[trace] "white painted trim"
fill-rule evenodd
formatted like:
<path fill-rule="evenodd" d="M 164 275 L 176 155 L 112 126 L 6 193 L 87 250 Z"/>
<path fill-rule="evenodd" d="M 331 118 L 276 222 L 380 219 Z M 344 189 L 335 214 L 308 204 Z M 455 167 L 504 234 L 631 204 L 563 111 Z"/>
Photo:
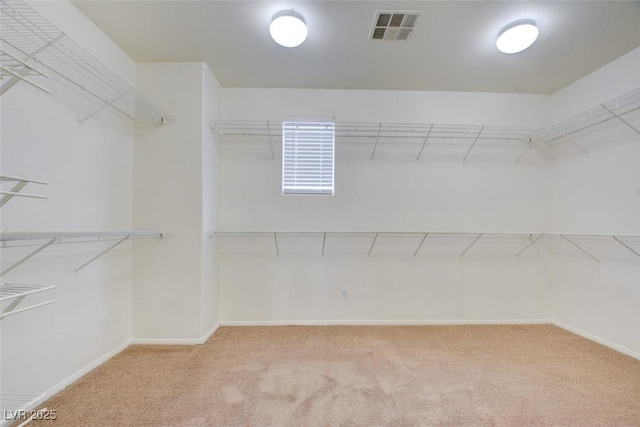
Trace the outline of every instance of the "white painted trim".
<path fill-rule="evenodd" d="M 552 324 L 551 319 L 489 319 L 471 320 L 445 319 L 441 320 L 437 319 L 435 320 L 291 320 L 269 321 L 223 321 L 219 322 L 219 326 L 284 326 L 288 325 L 311 326 L 335 326 L 340 325 L 351 326 L 363 325 L 361 326 L 377 325 L 381 326 L 390 325 L 404 326 L 421 325 L 507 325 L 530 324 Z"/>
<path fill-rule="evenodd" d="M 211 329 L 210 331 L 205 334 L 201 339 L 200 337 L 200 343 L 198 344 L 205 344 L 209 339 L 217 330 L 220 326 L 220 323 L 216 323 Z"/>
<path fill-rule="evenodd" d="M 552 323 L 557 326 L 567 331 L 583 337 L 590 340 L 619 352 L 636 359 L 640 360 L 640 353 L 619 345 L 612 342 L 589 333 L 577 328 L 571 326 L 562 322 L 554 320 Z"/>
<path fill-rule="evenodd" d="M 188 339 L 168 339 L 156 338 L 158 339 L 150 338 L 138 338 L 130 340 L 132 345 L 200 345 L 200 338 Z"/>
<path fill-rule="evenodd" d="M 129 347 L 130 345 L 137 344 L 181 345 L 193 345 L 204 344 L 216 331 L 222 324 L 216 323 L 204 336 L 198 339 L 171 339 L 167 340 L 159 339 L 135 339 L 129 340 L 107 353 L 57 384 L 30 402 L 22 409 L 29 410 L 33 410 L 56 394 L 77 381 L 85 375 L 106 362 Z M 7 426 L 15 422 L 13 421 L 0 419 L 0 426 Z"/>
<path fill-rule="evenodd" d="M 133 345 L 200 345 L 205 343 L 215 332 L 221 325 L 221 323 L 216 323 L 212 329 L 203 336 L 199 338 L 187 339 L 176 339 L 168 338 L 170 339 L 160 338 L 134 338 L 129 342 Z"/>
<path fill-rule="evenodd" d="M 25 405 L 24 409 L 28 411 L 36 408 L 59 392 L 77 381 L 84 376 L 109 360 L 129 347 L 130 343 L 130 340 L 128 340 L 91 363 L 70 376 L 61 381 L 45 392 L 41 395 Z M 9 425 L 15 421 L 11 421 L 5 424 Z M 4 421 L 0 425 L 5 425 Z"/>

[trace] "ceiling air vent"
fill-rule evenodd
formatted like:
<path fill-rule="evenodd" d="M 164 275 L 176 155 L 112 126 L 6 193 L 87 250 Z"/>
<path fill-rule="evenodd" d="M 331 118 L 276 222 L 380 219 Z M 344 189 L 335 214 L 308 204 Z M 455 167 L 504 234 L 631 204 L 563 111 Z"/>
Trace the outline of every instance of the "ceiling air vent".
<path fill-rule="evenodd" d="M 415 26 L 418 15 L 422 12 L 394 11 L 377 11 L 374 20 L 370 40 L 407 40 Z"/>

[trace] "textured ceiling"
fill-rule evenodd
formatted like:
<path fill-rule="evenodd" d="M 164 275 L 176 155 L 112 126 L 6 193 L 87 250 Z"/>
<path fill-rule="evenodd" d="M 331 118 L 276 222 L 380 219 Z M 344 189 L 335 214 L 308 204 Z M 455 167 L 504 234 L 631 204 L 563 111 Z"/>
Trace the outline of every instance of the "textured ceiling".
<path fill-rule="evenodd" d="M 640 1 L 252 1 L 118 1 L 84 0 L 73 3 L 137 62 L 206 62 L 223 87 L 416 90 L 527 93 L 550 94 L 640 45 Z M 415 29 L 407 41 L 369 41 L 371 26 L 377 10 L 399 10 L 422 11 Z M 271 17 L 278 10 L 293 8 L 305 16 L 309 29 L 309 37 L 301 47 L 289 49 L 278 46 L 270 39 L 268 29 Z M 495 39 L 500 29 L 512 21 L 525 18 L 534 19 L 540 28 L 540 38 L 532 47 L 520 54 L 506 55 L 495 50 Z"/>

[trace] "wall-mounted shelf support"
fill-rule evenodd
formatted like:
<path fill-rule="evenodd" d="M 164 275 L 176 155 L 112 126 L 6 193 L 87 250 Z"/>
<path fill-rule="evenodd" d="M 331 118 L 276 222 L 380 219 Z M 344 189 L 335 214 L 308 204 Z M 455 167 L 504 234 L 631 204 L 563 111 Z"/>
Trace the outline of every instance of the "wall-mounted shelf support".
<path fill-rule="evenodd" d="M 519 163 L 520 161 L 525 155 L 532 147 L 534 143 L 534 142 L 533 138 L 529 138 L 528 142 L 526 147 L 516 160 L 516 163 Z"/>
<path fill-rule="evenodd" d="M 0 182 L 16 182 L 13 188 L 9 191 L 0 191 L 0 195 L 4 196 L 0 200 L 0 207 L 4 206 L 6 203 L 14 197 L 22 197 L 31 198 L 46 199 L 46 196 L 23 193 L 20 191 L 29 183 L 31 183 L 43 185 L 47 185 L 47 182 L 17 177 L 14 176 L 0 175 Z"/>
<path fill-rule="evenodd" d="M 280 255 L 278 244 L 277 233 L 273 233 L 274 240 L 276 253 L 276 256 L 279 257 Z"/>
<path fill-rule="evenodd" d="M 618 114 L 617 114 L 610 109 L 604 104 L 602 104 L 602 108 L 603 108 L 613 116 L 619 120 L 637 133 L 640 134 L 640 130 L 635 127 Z"/>
<path fill-rule="evenodd" d="M 465 155 L 463 159 L 463 163 L 467 158 L 477 142 L 484 129 L 484 125 L 483 127 L 482 125 L 478 133 L 474 139 L 471 145 Z"/>
<path fill-rule="evenodd" d="M 583 248 L 568 238 L 563 234 L 558 235 L 571 244 L 585 254 L 597 262 L 600 262 L 599 259 L 594 256 L 587 251 Z"/>
<path fill-rule="evenodd" d="M 640 258 L 640 253 L 635 250 L 629 246 L 625 243 L 621 241 L 618 237 L 614 235 L 613 238 L 614 239 L 620 244 L 631 252 L 635 255 Z"/>
<path fill-rule="evenodd" d="M 382 123 L 380 123 L 378 127 L 377 134 L 376 133 L 375 141 L 372 153 L 371 160 L 373 160 L 375 156 L 376 151 L 378 144 L 380 136 L 381 129 L 382 127 Z"/>
<path fill-rule="evenodd" d="M 18 309 L 15 308 L 22 303 L 25 298 L 30 295 L 54 289 L 53 285 L 48 286 L 38 285 L 19 284 L 9 283 L 2 283 L 0 286 L 0 302 L 11 300 L 13 300 L 0 314 L 0 320 L 8 316 L 33 309 L 39 307 L 53 303 L 53 300 Z"/>
<path fill-rule="evenodd" d="M 571 138 L 568 136 L 564 135 L 559 138 L 565 140 L 575 147 L 585 155 L 589 153 L 588 150 L 587 150 L 577 143 Z"/>
<path fill-rule="evenodd" d="M 420 242 L 413 255 L 414 258 L 418 253 L 422 247 L 429 234 L 430 233 L 425 233 L 424 236 Z"/>
<path fill-rule="evenodd" d="M 79 120 L 79 123 L 82 124 L 89 119 L 111 106 L 125 96 L 128 96 L 133 91 L 133 87 L 126 90 L 109 101 L 106 101 L 103 105 L 96 110 L 84 117 Z"/>
<path fill-rule="evenodd" d="M 481 238 L 483 234 L 481 232 L 464 250 L 460 255 L 461 259 L 469 249 Z"/>
<path fill-rule="evenodd" d="M 25 77 L 24 75 L 17 73 L 13 71 L 7 67 L 0 65 L 0 71 L 10 74 L 15 78 L 23 81 L 49 95 L 49 90 L 42 86 Z M 44 77 L 50 78 L 43 73 L 41 73 Z M 2 53 L 5 54 L 4 50 Z"/>
<path fill-rule="evenodd" d="M 425 137 L 422 145 L 416 160 L 420 160 L 421 157 L 425 147 L 426 147 L 427 144 L 430 136 L 433 129 L 433 124 L 431 124 L 428 131 L 426 136 Z"/>
<path fill-rule="evenodd" d="M 531 247 L 546 235 L 544 234 L 545 233 L 541 234 L 536 238 L 530 241 L 530 243 L 521 250 L 515 254 L 516 257 L 520 255 L 524 252 L 529 248 Z"/>
<path fill-rule="evenodd" d="M 267 131 L 268 129 L 270 147 L 272 158 L 275 159 L 275 155 L 273 141 L 272 135 L 270 122 L 268 120 L 267 123 Z"/>
<path fill-rule="evenodd" d="M 12 54 L 5 49 L 1 49 L 4 57 L 1 63 L 7 64 L 7 69 L 11 68 L 11 67 L 20 69 L 17 73 L 16 70 L 12 70 L 12 78 L 0 87 L 0 96 L 3 94 L 21 80 L 26 82 L 48 94 L 49 90 L 46 89 L 26 78 L 25 77 L 31 72 L 49 79 L 50 76 L 27 62 L 31 60 L 37 55 L 59 41 L 64 35 L 61 33 L 48 42 L 38 48 L 34 51 L 27 55 L 22 59 L 17 58 L 17 56 Z M 13 61 L 17 61 L 19 65 L 16 67 Z M 4 39 L 0 38 L 2 42 L 7 43 Z M 11 58 L 8 61 L 6 57 Z"/>
<path fill-rule="evenodd" d="M 58 239 L 54 237 L 47 242 L 38 247 L 37 249 L 28 254 L 24 257 L 14 263 L 10 266 L 4 270 L 0 272 L 0 276 L 2 276 L 14 269 L 28 260 L 57 241 Z"/>
<path fill-rule="evenodd" d="M 130 238 L 132 236 L 128 235 L 122 239 L 118 241 L 114 244 L 110 246 L 106 249 L 76 269 L 75 272 L 77 272 L 81 270 L 113 249 Z"/>
<path fill-rule="evenodd" d="M 45 243 L 21 245 L 24 246 L 38 246 L 36 249 L 1 272 L 0 276 L 5 274 L 22 264 L 40 252 L 53 244 L 73 243 L 103 242 L 116 240 L 116 243 L 112 245 L 76 269 L 76 272 L 84 268 L 122 243 L 133 238 L 161 238 L 165 237 L 166 233 L 142 231 L 120 231 L 116 232 L 4 232 L 0 233 L 0 240 L 5 248 L 22 246 L 13 244 L 8 246 L 5 244 L 23 241 L 46 241 Z"/>
<path fill-rule="evenodd" d="M 570 236 L 587 239 L 604 240 L 612 238 L 640 259 L 640 253 L 622 240 L 626 238 L 640 239 L 640 236 L 628 235 L 594 234 L 572 234 L 548 232 L 532 232 L 528 233 L 520 232 L 486 232 L 481 233 L 465 232 L 445 232 L 441 231 L 419 232 L 288 232 L 244 232 L 218 231 L 210 232 L 210 236 L 215 238 L 224 237 L 254 237 L 271 238 L 274 243 L 276 256 L 280 258 L 280 237 L 305 237 L 317 239 L 322 239 L 321 249 L 319 248 L 319 254 L 323 256 L 326 254 L 328 239 L 337 237 L 372 238 L 371 242 L 367 247 L 367 255 L 372 255 L 375 246 L 378 242 L 378 237 L 382 236 L 387 237 L 410 238 L 414 240 L 420 239 L 417 247 L 412 253 L 412 257 L 416 257 L 429 237 L 440 238 L 458 238 L 473 239 L 458 256 L 462 258 L 482 238 L 492 238 L 527 239 L 528 242 L 525 247 L 518 251 L 515 255 L 517 257 L 536 244 L 544 237 L 554 237 L 563 239 L 597 262 L 600 260 L 568 237 Z"/>
<path fill-rule="evenodd" d="M 371 244 L 370 248 L 368 252 L 368 255 L 371 255 L 373 249 L 377 239 L 379 233 L 375 233 L 375 235 Z"/>
<path fill-rule="evenodd" d="M 326 233 L 327 232 L 323 233 L 323 237 L 322 250 L 322 254 L 324 257 L 326 242 Z"/>

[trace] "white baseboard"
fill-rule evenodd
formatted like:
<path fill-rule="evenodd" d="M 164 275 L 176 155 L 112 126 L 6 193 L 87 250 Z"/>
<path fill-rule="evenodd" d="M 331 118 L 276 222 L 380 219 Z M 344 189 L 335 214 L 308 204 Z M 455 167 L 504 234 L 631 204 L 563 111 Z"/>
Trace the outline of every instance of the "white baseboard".
<path fill-rule="evenodd" d="M 221 323 L 216 323 L 210 331 L 209 331 L 203 336 L 199 338 L 185 339 L 178 339 L 150 338 L 134 338 L 129 342 L 133 345 L 200 345 L 205 343 L 215 332 L 221 325 Z"/>
<path fill-rule="evenodd" d="M 56 394 L 77 381 L 85 375 L 103 364 L 132 345 L 137 344 L 176 345 L 191 345 L 204 344 L 215 332 L 220 327 L 220 323 L 216 323 L 203 337 L 196 339 L 136 339 L 128 340 L 70 376 L 60 382 L 41 395 L 35 398 L 21 409 L 29 411 L 35 409 Z M 11 425 L 14 421 L 0 419 L 0 426 Z"/>
<path fill-rule="evenodd" d="M 206 333 L 203 337 L 200 338 L 200 343 L 198 344 L 203 344 L 207 342 L 211 336 L 215 333 L 220 326 L 220 323 L 216 323 L 211 329 L 210 331 Z"/>
<path fill-rule="evenodd" d="M 612 342 L 569 325 L 555 320 L 552 323 L 557 326 L 570 332 L 583 337 L 590 340 L 624 354 L 633 358 L 640 360 L 640 353 L 619 345 Z"/>
<path fill-rule="evenodd" d="M 88 365 L 61 381 L 57 384 L 49 389 L 44 393 L 25 405 L 22 409 L 29 411 L 29 410 L 33 410 L 56 394 L 77 381 L 84 376 L 109 360 L 129 347 L 131 341 L 126 341 Z M 7 426 L 15 422 L 13 421 L 5 421 Z M 52 410 L 56 408 L 48 408 Z M 0 425 L 5 425 L 4 422 Z"/>
<path fill-rule="evenodd" d="M 551 319 L 481 319 L 477 320 L 439 319 L 434 320 L 292 320 L 270 321 L 220 321 L 219 326 L 290 326 L 294 325 L 301 326 L 335 326 L 339 325 L 352 326 L 384 326 L 386 325 L 390 326 L 451 325 L 508 325 L 531 324 L 552 324 Z"/>

